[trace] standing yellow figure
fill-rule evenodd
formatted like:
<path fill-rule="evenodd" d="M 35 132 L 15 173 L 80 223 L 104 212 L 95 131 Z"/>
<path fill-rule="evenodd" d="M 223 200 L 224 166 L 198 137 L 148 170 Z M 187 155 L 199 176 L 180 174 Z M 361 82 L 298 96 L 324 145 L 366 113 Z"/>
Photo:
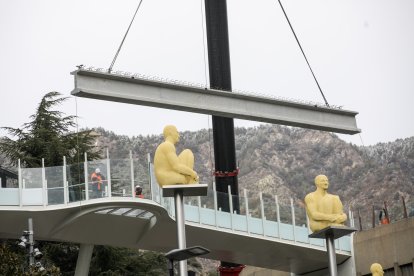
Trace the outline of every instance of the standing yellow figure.
<path fill-rule="evenodd" d="M 159 185 L 162 186 L 166 185 L 187 184 L 193 184 L 198 183 L 198 174 L 193 170 L 194 164 L 194 156 L 190 149 L 183 150 L 177 157 L 175 145 L 179 140 L 179 134 L 176 127 L 172 125 L 166 125 L 163 131 L 165 141 L 158 146 L 155 153 L 154 160 L 155 175 Z"/>
<path fill-rule="evenodd" d="M 346 214 L 343 211 L 343 206 L 340 200 L 339 196 L 333 195 L 327 192 L 329 185 L 328 178 L 324 175 L 318 175 L 315 179 L 316 190 L 306 195 L 305 200 L 306 209 L 308 217 L 309 217 L 310 229 L 314 232 L 321 230 L 329 226 L 343 226 L 347 218 Z"/>
<path fill-rule="evenodd" d="M 370 270 L 372 274 L 372 276 L 383 276 L 384 274 L 384 272 L 382 266 L 378 263 L 373 263 L 370 268 Z"/>

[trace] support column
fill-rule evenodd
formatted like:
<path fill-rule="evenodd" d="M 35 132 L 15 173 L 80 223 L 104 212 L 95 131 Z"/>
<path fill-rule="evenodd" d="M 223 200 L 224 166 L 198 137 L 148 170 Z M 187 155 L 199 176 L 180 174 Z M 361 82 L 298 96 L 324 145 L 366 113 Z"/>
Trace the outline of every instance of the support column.
<path fill-rule="evenodd" d="M 210 88 L 231 91 L 231 73 L 229 44 L 227 14 L 227 5 L 226 0 L 205 0 L 206 25 L 207 33 L 208 54 L 209 66 Z M 219 178 L 216 173 L 216 186 L 217 192 L 227 193 L 227 187 L 230 186 L 232 195 L 236 195 L 233 202 L 233 208 L 239 215 L 240 211 L 238 193 L 238 183 L 237 174 L 227 175 L 226 173 L 233 173 L 237 171 L 234 134 L 234 123 L 232 118 L 228 118 L 216 116 L 212 116 L 214 146 L 215 172 L 222 174 Z M 223 211 L 230 211 L 229 203 L 223 197 L 219 197 L 218 206 Z M 226 268 L 238 267 L 240 265 L 231 263 L 221 262 L 221 267 Z"/>
<path fill-rule="evenodd" d="M 326 243 L 327 250 L 328 256 L 328 260 L 330 276 L 337 276 L 338 274 L 336 258 L 335 244 L 335 240 L 343 236 L 348 235 L 356 231 L 356 229 L 354 228 L 343 226 L 329 226 L 325 228 L 314 233 L 308 236 L 311 238 L 316 238 L 325 239 Z"/>
<path fill-rule="evenodd" d="M 189 256 L 179 256 L 171 253 L 174 251 L 182 252 L 187 251 L 186 244 L 185 222 L 184 209 L 184 202 L 183 200 L 184 196 L 203 196 L 207 195 L 208 184 L 188 184 L 184 185 L 166 185 L 162 187 L 162 193 L 163 197 L 174 197 L 175 205 L 175 218 L 176 222 L 177 232 L 178 249 L 172 250 L 165 256 L 169 259 L 171 267 L 174 260 L 179 262 L 179 276 L 188 276 L 187 264 L 187 260 Z M 174 273 L 172 271 L 170 268 L 170 275 Z"/>
<path fill-rule="evenodd" d="M 89 244 L 81 244 L 79 250 L 77 261 L 76 265 L 75 276 L 88 276 L 89 272 L 90 264 L 94 246 Z"/>
<path fill-rule="evenodd" d="M 183 196 L 183 191 L 178 189 L 174 191 L 175 207 L 175 214 L 177 226 L 177 232 L 178 248 L 181 249 L 185 249 L 186 247 L 185 221 L 184 213 Z M 179 262 L 179 275 L 186 275 L 188 274 L 187 269 L 187 260 L 183 260 Z"/>
<path fill-rule="evenodd" d="M 205 4 L 207 36 L 210 84 L 210 88 L 231 91 L 231 75 L 227 15 L 227 7 L 226 0 L 206 0 Z M 214 148 L 215 168 L 215 172 L 234 172 L 237 170 L 235 150 L 234 131 L 234 123 L 232 118 L 228 118 L 217 116 L 212 116 Z M 237 175 L 233 176 L 216 177 L 216 187 L 218 192 L 227 193 L 227 188 L 230 184 L 232 195 L 238 195 L 238 186 Z M 218 206 L 223 211 L 229 211 L 229 206 L 227 201 L 223 197 L 223 201 L 219 199 Z M 238 197 L 234 199 L 234 209 L 238 214 L 240 211 Z"/>
<path fill-rule="evenodd" d="M 337 270 L 336 255 L 335 249 L 334 238 L 333 234 L 329 233 L 328 233 L 325 238 L 326 240 L 327 251 L 329 259 L 329 271 L 331 276 L 337 276 L 338 274 Z"/>

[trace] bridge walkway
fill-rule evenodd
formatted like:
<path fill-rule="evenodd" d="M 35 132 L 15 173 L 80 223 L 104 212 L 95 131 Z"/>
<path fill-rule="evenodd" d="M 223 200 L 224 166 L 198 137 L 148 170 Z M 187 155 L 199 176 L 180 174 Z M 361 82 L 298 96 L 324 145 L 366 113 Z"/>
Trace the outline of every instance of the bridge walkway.
<path fill-rule="evenodd" d="M 41 168 L 19 168 L 19 186 L 15 188 L 0 188 L 0 197 L 0 238 L 17 238 L 27 227 L 27 219 L 32 216 L 34 223 L 35 240 L 65 241 L 86 244 L 99 244 L 144 249 L 162 252 L 166 252 L 177 247 L 174 214 L 174 205 L 171 198 L 162 198 L 159 187 L 153 180 L 152 165 L 145 160 L 129 159 L 111 159 L 107 158 L 78 164 Z M 214 183 L 210 183 L 207 197 L 188 197 L 184 199 L 187 239 L 187 246 L 200 245 L 212 250 L 206 258 L 292 272 L 299 274 L 326 269 L 328 265 L 325 245 L 322 240 L 308 238 L 309 231 L 303 206 L 296 204 L 291 199 L 288 203 L 274 195 L 244 191 L 243 195 L 238 198 L 214 191 Z M 338 265 L 351 258 L 352 244 L 351 237 L 346 236 L 336 241 L 337 257 Z M 92 191 L 92 184 L 88 180 L 90 175 L 98 166 L 107 178 L 104 182 L 105 191 L 98 195 Z M 235 199 L 240 201 L 240 213 L 228 213 L 217 209 L 217 201 L 219 197 L 226 197 L 231 207 Z M 132 192 L 137 184 L 143 187 L 145 199 L 136 198 Z"/>

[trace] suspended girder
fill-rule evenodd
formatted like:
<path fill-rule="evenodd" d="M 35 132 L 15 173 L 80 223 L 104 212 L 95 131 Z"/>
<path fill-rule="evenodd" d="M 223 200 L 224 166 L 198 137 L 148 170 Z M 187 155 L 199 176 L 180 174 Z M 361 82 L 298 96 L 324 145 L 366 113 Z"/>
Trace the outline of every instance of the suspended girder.
<path fill-rule="evenodd" d="M 75 87 L 71 94 L 76 96 L 111 101 L 147 106 L 227 117 L 299 127 L 348 134 L 355 134 L 360 132 L 356 124 L 356 118 L 357 112 L 291 101 L 287 101 L 249 94 L 224 91 L 204 88 L 200 86 L 143 78 L 139 75 L 125 74 L 116 74 L 82 68 L 71 73 L 75 76 Z"/>

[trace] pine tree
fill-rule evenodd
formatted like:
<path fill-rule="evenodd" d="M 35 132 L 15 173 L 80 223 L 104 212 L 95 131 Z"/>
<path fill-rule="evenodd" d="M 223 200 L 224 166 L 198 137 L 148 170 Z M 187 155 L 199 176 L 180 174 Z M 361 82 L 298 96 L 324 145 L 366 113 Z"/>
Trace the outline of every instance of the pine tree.
<path fill-rule="evenodd" d="M 20 158 L 22 167 L 41 167 L 43 157 L 45 166 L 55 166 L 62 165 L 64 155 L 69 164 L 77 163 L 82 157 L 85 152 L 87 152 L 89 161 L 100 157 L 93 143 L 95 138 L 92 134 L 90 130 L 79 132 L 71 131 L 75 126 L 75 120 L 76 116 L 66 116 L 60 111 L 54 109 L 68 99 L 57 92 L 49 92 L 44 96 L 39 104 L 35 114 L 30 116 L 31 121 L 24 124 L 21 128 L 3 127 L 15 140 L 7 136 L 3 137 L 0 141 L 0 153 L 3 153 L 9 160 L 10 164 L 16 165 Z"/>

